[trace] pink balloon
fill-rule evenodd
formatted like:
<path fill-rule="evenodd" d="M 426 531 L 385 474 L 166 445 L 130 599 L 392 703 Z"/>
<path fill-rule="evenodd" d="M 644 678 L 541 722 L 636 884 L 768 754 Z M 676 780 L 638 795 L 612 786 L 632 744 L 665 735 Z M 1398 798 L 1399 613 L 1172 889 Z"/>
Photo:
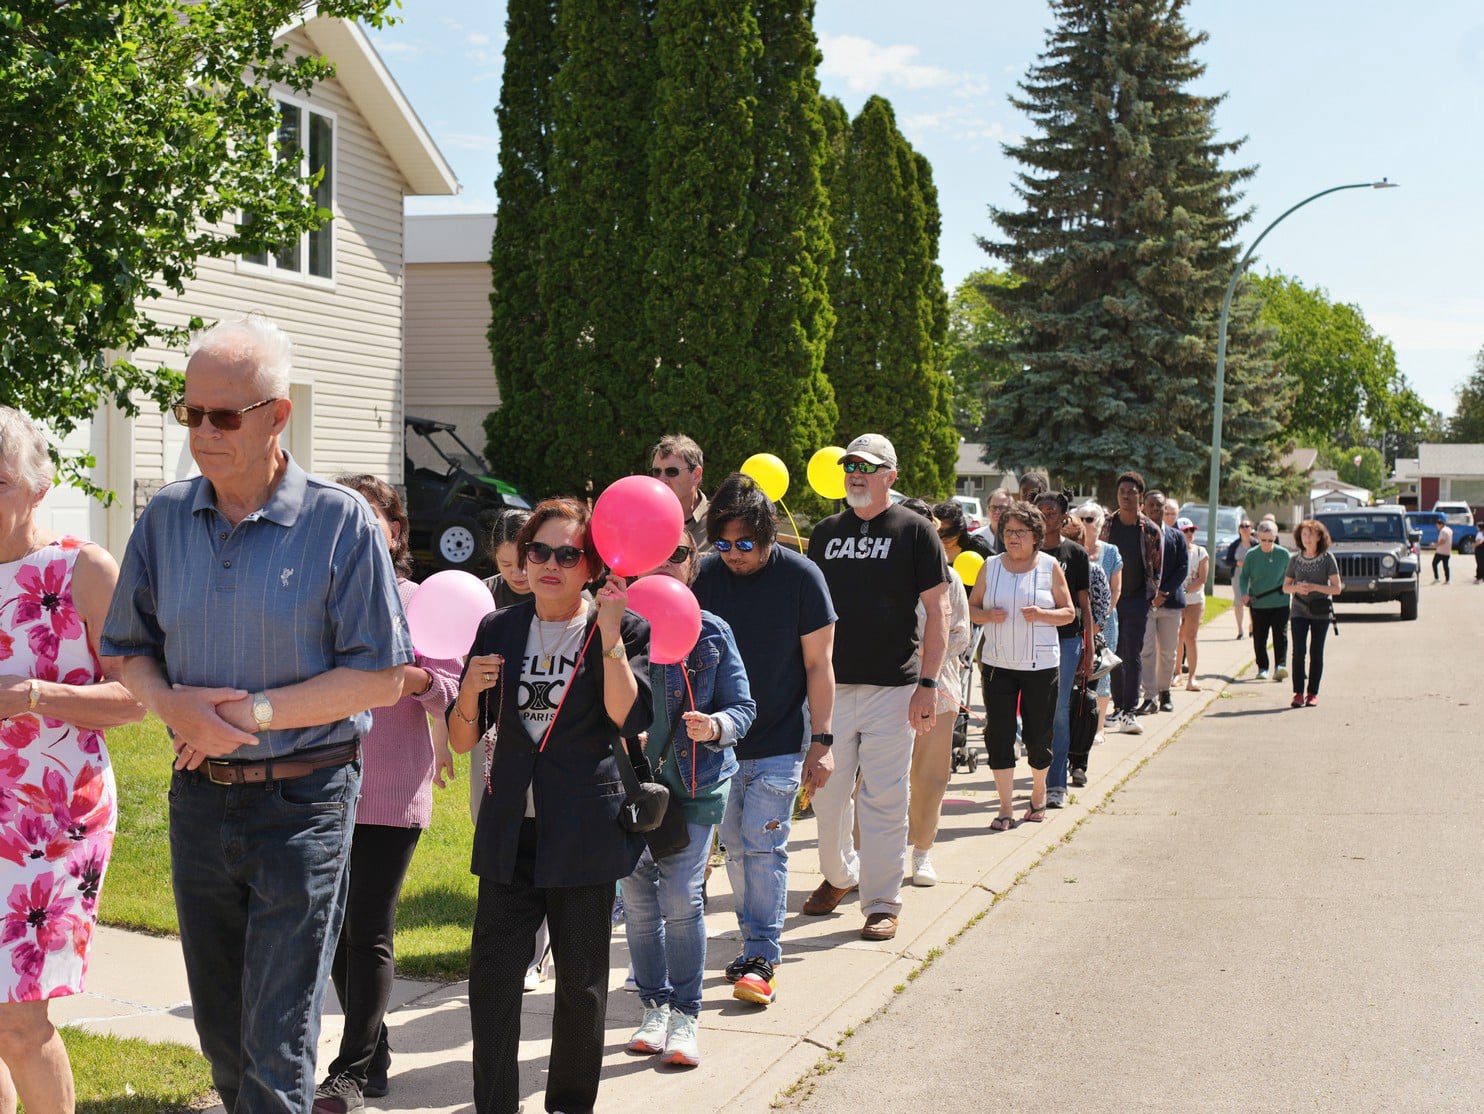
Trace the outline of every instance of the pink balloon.
<path fill-rule="evenodd" d="M 650 623 L 650 661 L 662 664 L 682 663 L 699 639 L 701 620 L 700 607 L 690 588 L 668 575 L 657 574 L 645 577 L 631 584 L 628 589 L 628 607 Z"/>
<path fill-rule="evenodd" d="M 616 481 L 605 489 L 596 502 L 592 515 L 590 527 L 595 545 L 606 564 L 617 574 L 627 577 L 643 574 L 659 566 L 679 544 L 684 518 L 679 501 L 672 490 L 656 479 L 646 476 L 629 476 Z"/>
<path fill-rule="evenodd" d="M 474 575 L 460 570 L 445 570 L 428 577 L 414 592 L 406 608 L 409 630 L 415 649 L 426 657 L 445 659 L 458 658 L 468 654 L 479 625 L 483 618 L 496 608 L 490 590 Z"/>

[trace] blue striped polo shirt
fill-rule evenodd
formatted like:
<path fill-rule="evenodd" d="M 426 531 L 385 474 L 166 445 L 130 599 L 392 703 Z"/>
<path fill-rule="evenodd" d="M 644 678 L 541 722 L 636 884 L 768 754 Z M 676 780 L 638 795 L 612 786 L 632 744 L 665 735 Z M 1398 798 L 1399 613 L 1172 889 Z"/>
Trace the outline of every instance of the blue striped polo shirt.
<path fill-rule="evenodd" d="M 150 656 L 162 662 L 169 683 L 259 691 L 301 682 L 341 666 L 374 672 L 413 661 L 413 652 L 386 542 L 367 503 L 355 492 L 307 474 L 286 452 L 287 470 L 266 504 L 233 527 L 216 507 L 212 485 L 202 476 L 166 485 L 147 505 L 129 540 L 99 648 L 107 656 Z M 257 761 L 348 741 L 370 730 L 370 710 L 326 725 L 266 731 L 258 742 L 223 756 L 226 760 Z"/>

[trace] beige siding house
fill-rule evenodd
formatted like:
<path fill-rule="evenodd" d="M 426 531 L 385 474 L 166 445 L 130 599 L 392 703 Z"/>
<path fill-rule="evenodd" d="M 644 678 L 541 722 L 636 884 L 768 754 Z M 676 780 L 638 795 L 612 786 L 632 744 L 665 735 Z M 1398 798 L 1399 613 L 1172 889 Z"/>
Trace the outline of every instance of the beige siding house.
<path fill-rule="evenodd" d="M 369 472 L 399 484 L 403 478 L 405 251 L 403 198 L 410 195 L 452 195 L 459 190 L 454 175 L 363 32 L 353 21 L 316 17 L 280 37 L 296 52 L 323 54 L 336 64 L 337 76 L 305 96 L 278 89 L 284 132 L 298 134 L 307 166 L 325 166 L 329 184 L 321 201 L 335 216 L 324 228 L 268 257 L 205 260 L 182 298 L 156 304 L 154 312 L 167 325 L 185 324 L 195 315 L 209 323 L 250 311 L 262 312 L 288 331 L 297 345 L 287 448 L 307 469 L 326 476 L 349 470 Z M 183 428 L 150 404 L 132 421 L 107 407 L 65 447 L 91 451 L 98 461 L 94 479 L 120 497 L 108 511 L 65 488 L 49 494 L 42 511 L 54 527 L 89 536 L 120 554 L 140 508 L 162 484 L 195 473 Z M 185 367 L 182 352 L 151 349 L 135 353 L 139 363 Z"/>
<path fill-rule="evenodd" d="M 491 322 L 491 274 L 489 259 L 496 218 L 488 214 L 408 216 L 406 238 L 406 408 L 408 414 L 454 424 L 459 437 L 482 455 L 485 448 L 484 417 L 500 404 L 487 335 Z M 429 450 L 415 440 L 408 446 L 415 464 L 443 468 Z"/>

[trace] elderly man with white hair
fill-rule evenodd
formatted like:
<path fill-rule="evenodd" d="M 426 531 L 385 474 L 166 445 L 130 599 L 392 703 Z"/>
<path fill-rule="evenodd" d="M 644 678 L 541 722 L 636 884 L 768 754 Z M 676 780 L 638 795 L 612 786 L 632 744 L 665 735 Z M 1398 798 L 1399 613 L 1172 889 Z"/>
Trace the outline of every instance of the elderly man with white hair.
<path fill-rule="evenodd" d="M 168 726 L 176 756 L 169 801 L 171 865 L 182 946 L 199 1040 L 226 1110 L 340 1111 L 360 1108 L 359 1096 L 315 1096 L 314 1071 L 320 1016 L 347 892 L 347 863 L 361 779 L 359 739 L 370 726 L 370 708 L 393 704 L 400 696 L 404 664 L 414 660 L 387 546 L 367 503 L 354 492 L 307 474 L 279 444 L 291 413 L 288 388 L 293 343 L 263 317 L 249 317 L 217 325 L 194 338 L 174 418 L 189 429 L 189 447 L 202 475 L 165 486 L 147 506 L 129 539 L 101 650 L 124 659 L 123 676 L 132 692 Z"/>

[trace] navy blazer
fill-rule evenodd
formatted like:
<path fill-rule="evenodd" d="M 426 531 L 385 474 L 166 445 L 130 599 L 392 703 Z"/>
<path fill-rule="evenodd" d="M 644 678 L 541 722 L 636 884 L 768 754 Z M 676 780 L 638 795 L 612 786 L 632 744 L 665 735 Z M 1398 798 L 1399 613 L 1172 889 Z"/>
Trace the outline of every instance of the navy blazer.
<path fill-rule="evenodd" d="M 1166 594 L 1166 600 L 1162 607 L 1166 609 L 1183 609 L 1186 605 L 1186 595 L 1184 586 L 1189 574 L 1189 547 L 1180 531 L 1172 526 L 1161 524 L 1163 555 L 1158 590 Z"/>
<path fill-rule="evenodd" d="M 543 889 L 615 882 L 633 872 L 644 847 L 643 838 L 621 829 L 617 819 L 625 796 L 611 742 L 647 729 L 653 718 L 648 654 L 650 625 L 631 611 L 623 615 L 620 632 L 639 691 L 625 723 L 616 727 L 607 714 L 602 695 L 602 638 L 594 632 L 596 611 L 590 612 L 584 636 L 594 634 L 575 671 L 543 752 L 519 716 L 517 697 L 530 624 L 535 618 L 534 601 L 528 600 L 488 615 L 479 628 L 469 654 L 502 654 L 507 673 L 499 688 L 482 693 L 479 726 L 482 733 L 498 713 L 499 727 L 490 776 L 490 792 L 479 811 L 474 838 L 471 870 L 475 875 L 509 885 L 513 880 L 528 785 L 533 789 L 537 831 L 535 884 Z M 484 745 L 480 742 L 472 751 L 471 777 L 483 777 Z M 494 708 L 494 692 L 499 691 L 500 708 Z"/>

